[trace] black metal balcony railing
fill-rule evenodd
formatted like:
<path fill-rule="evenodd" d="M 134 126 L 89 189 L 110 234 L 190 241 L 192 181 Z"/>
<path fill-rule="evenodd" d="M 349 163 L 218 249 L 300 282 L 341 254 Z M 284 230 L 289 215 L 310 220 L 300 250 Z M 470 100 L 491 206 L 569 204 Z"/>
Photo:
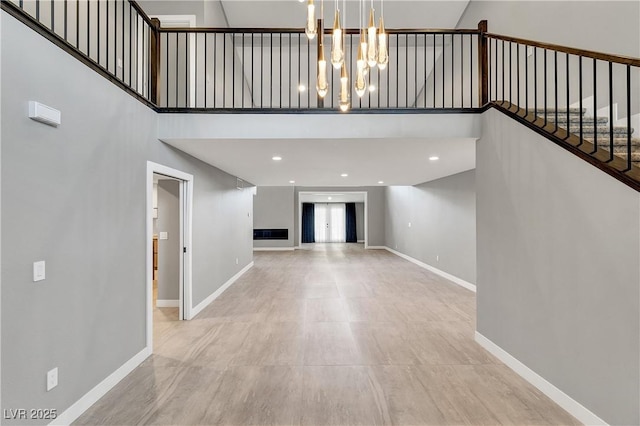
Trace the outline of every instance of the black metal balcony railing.
<path fill-rule="evenodd" d="M 161 48 L 160 58 L 161 88 L 159 106 L 173 110 L 194 109 L 337 109 L 340 71 L 328 64 L 329 93 L 323 100 L 316 95 L 318 38 L 309 41 L 302 30 L 264 29 L 169 29 L 159 29 Z M 384 70 L 374 67 L 370 68 L 366 93 L 361 97 L 357 96 L 351 83 L 351 109 L 468 109 L 481 107 L 478 96 L 478 30 L 388 30 L 388 42 L 391 60 Z M 345 57 L 348 74 L 352 78 L 356 70 L 356 54 L 360 37 L 357 30 L 345 30 Z M 330 51 L 330 31 L 325 31 L 324 41 L 327 61 Z"/>
<path fill-rule="evenodd" d="M 634 188 L 640 191 L 640 139 L 633 137 L 640 124 L 640 59 L 588 51 L 487 33 L 487 21 L 481 21 L 477 29 L 435 30 L 387 30 L 390 61 L 385 69 L 372 68 L 367 76 L 369 88 L 360 99 L 350 83 L 352 112 L 395 112 L 410 113 L 481 112 L 490 107 L 499 110 Z M 161 28 L 159 20 L 149 18 L 134 0 L 2 0 L 2 9 L 24 22 L 158 112 L 337 112 L 339 72 L 328 63 L 329 92 L 323 100 L 317 97 L 315 88 L 319 37 L 311 41 L 298 29 Z M 346 69 L 353 83 L 359 37 L 358 30 L 345 30 Z M 327 61 L 330 53 L 330 32 L 325 30 L 323 39 Z"/>

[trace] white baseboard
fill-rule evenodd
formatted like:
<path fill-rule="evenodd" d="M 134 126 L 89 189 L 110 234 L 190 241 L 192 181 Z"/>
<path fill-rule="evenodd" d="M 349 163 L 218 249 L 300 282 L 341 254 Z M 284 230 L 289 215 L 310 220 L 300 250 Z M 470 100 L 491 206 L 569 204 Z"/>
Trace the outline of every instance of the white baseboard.
<path fill-rule="evenodd" d="M 368 245 L 370 246 L 366 246 L 365 249 L 379 250 L 383 250 L 387 247 L 381 246 L 374 246 Z"/>
<path fill-rule="evenodd" d="M 363 243 L 366 241 L 364 240 L 357 240 L 357 243 Z"/>
<path fill-rule="evenodd" d="M 255 247 L 254 246 L 253 251 L 294 251 L 296 247 Z"/>
<path fill-rule="evenodd" d="M 500 347 L 477 331 L 475 333 L 475 341 L 519 375 L 584 424 L 587 425 L 607 425 L 607 423 L 578 402 L 538 374 Z"/>
<path fill-rule="evenodd" d="M 161 308 L 179 307 L 179 300 L 163 300 L 159 299 L 157 300 L 156 301 L 156 307 Z"/>
<path fill-rule="evenodd" d="M 468 282 L 460 278 L 438 269 L 434 267 L 409 256 L 403 253 L 397 251 L 388 247 L 384 247 L 386 250 L 415 264 L 445 278 L 471 291 L 476 292 L 476 285 Z"/>
<path fill-rule="evenodd" d="M 232 277 L 219 288 L 196 306 L 192 308 L 192 318 L 193 318 L 217 298 L 238 279 L 246 272 L 252 267 L 254 266 L 254 262 L 251 262 L 240 271 Z"/>
<path fill-rule="evenodd" d="M 49 424 L 54 425 L 69 425 L 77 419 L 88 409 L 147 358 L 151 355 L 151 348 L 146 347 L 126 362 L 67 409 L 63 412 L 54 420 Z"/>

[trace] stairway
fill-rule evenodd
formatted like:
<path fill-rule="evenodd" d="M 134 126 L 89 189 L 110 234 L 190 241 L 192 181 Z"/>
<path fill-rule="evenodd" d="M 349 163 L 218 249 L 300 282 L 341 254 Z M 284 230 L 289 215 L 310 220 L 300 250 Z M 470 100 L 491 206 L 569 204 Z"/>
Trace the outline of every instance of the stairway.
<path fill-rule="evenodd" d="M 583 139 L 593 143 L 596 138 L 598 147 L 610 152 L 611 147 L 609 119 L 606 117 L 590 117 L 584 116 L 586 110 L 577 108 L 559 108 L 557 112 L 557 122 L 558 128 L 562 128 L 579 137 L 580 135 L 580 120 L 582 116 L 582 133 Z M 627 127 L 613 126 L 613 154 L 627 161 Z M 631 157 L 632 161 L 636 167 L 640 167 L 640 139 L 632 137 Z M 553 108 L 547 108 L 546 114 L 547 122 L 551 123 L 555 123 L 556 117 L 556 110 Z M 535 115 L 543 119 L 545 118 L 545 112 L 543 108 L 539 108 L 536 110 L 529 110 L 530 113 L 535 112 Z M 631 129 L 632 136 L 635 129 Z"/>

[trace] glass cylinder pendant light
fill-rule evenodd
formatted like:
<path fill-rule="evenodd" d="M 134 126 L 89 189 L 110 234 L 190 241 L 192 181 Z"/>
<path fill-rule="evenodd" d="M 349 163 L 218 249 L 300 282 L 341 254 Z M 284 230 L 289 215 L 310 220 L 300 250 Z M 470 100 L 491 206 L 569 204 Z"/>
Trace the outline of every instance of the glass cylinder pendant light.
<path fill-rule="evenodd" d="M 350 105 L 350 90 L 348 80 L 348 76 L 345 64 L 343 62 L 341 69 L 340 85 L 339 100 L 339 107 L 341 111 L 345 112 L 349 109 Z"/>
<path fill-rule="evenodd" d="M 378 41 L 377 64 L 379 69 L 384 70 L 387 65 L 389 60 L 387 42 L 388 41 L 384 26 L 383 18 L 381 15 L 380 19 L 380 23 L 378 33 Z"/>
<path fill-rule="evenodd" d="M 367 63 L 366 57 L 368 48 L 368 45 L 366 37 L 366 29 L 363 29 L 361 32 L 360 48 L 362 49 L 362 57 L 364 61 L 365 66 L 364 69 L 364 75 L 367 75 L 369 71 L 369 67 Z"/>
<path fill-rule="evenodd" d="M 370 13 L 369 24 L 367 30 L 367 34 L 368 48 L 365 52 L 366 57 L 369 67 L 375 67 L 378 61 L 377 42 L 377 31 L 375 25 L 375 21 L 374 10 L 372 6 Z"/>
<path fill-rule="evenodd" d="M 324 98 L 328 91 L 329 86 L 327 76 L 327 63 L 325 59 L 323 42 L 321 41 L 319 48 L 317 78 L 317 85 L 316 87 L 318 95 L 322 98 Z M 319 36 L 322 37 L 322 35 Z"/>
<path fill-rule="evenodd" d="M 357 62 L 356 60 L 357 70 L 356 75 L 354 80 L 354 86 L 356 93 L 358 97 L 362 97 L 366 91 L 367 84 L 366 83 L 366 73 L 367 63 L 365 59 L 365 54 L 361 43 L 358 50 Z"/>
<path fill-rule="evenodd" d="M 363 29 L 363 10 L 364 0 L 360 0 L 359 5 L 359 17 L 360 39 L 358 51 L 357 65 L 361 59 L 365 60 L 364 76 L 368 73 L 368 68 L 366 65 L 367 43 L 367 40 L 365 36 L 366 32 L 366 28 Z M 359 55 L 362 51 L 362 57 Z"/>
<path fill-rule="evenodd" d="M 323 24 L 324 20 L 324 0 L 321 0 L 321 16 L 319 28 L 317 29 L 319 40 L 319 44 L 317 68 L 317 76 L 316 85 L 317 93 L 320 98 L 324 98 L 328 92 L 329 86 L 327 76 L 327 63 L 325 58 L 324 43 L 325 38 L 324 35 L 324 28 Z"/>
<path fill-rule="evenodd" d="M 335 69 L 340 69 L 344 62 L 344 54 L 343 45 L 342 30 L 340 24 L 340 18 L 338 9 L 336 7 L 332 38 L 331 63 Z"/>
<path fill-rule="evenodd" d="M 309 40 L 314 39 L 317 31 L 316 27 L 315 8 L 313 0 L 308 0 L 307 7 L 307 22 L 305 28 L 305 32 Z"/>

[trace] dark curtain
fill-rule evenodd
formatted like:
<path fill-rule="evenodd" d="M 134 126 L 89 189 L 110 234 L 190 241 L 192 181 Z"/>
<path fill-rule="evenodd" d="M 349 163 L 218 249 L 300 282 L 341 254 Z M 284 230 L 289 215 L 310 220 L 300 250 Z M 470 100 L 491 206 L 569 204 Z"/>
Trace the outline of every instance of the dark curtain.
<path fill-rule="evenodd" d="M 314 215 L 314 203 L 303 203 L 302 208 L 302 243 L 314 243 L 315 241 L 314 226 L 315 228 Z"/>
<path fill-rule="evenodd" d="M 345 206 L 346 218 L 345 222 L 346 234 L 346 243 L 357 243 L 356 213 L 356 207 L 355 203 L 346 203 Z"/>

